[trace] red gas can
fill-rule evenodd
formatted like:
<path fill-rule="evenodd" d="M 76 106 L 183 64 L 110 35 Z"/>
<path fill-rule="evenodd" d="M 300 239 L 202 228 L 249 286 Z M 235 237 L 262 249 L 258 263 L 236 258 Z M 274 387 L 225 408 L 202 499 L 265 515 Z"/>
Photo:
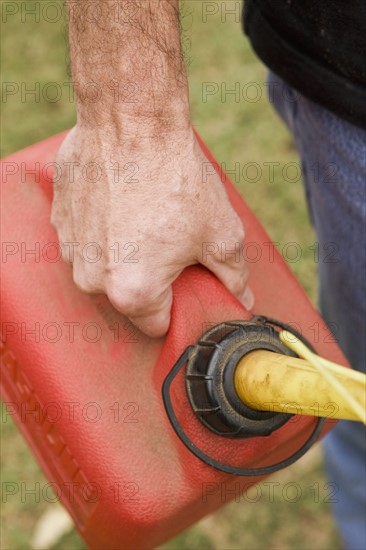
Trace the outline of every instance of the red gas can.
<path fill-rule="evenodd" d="M 249 320 L 251 316 L 211 273 L 201 267 L 189 267 L 175 283 L 171 327 L 165 340 L 151 340 L 140 333 L 112 307 L 105 296 L 89 296 L 80 292 L 73 283 L 71 269 L 61 260 L 56 235 L 50 223 L 53 164 L 56 152 L 64 136 L 58 135 L 3 160 L 2 203 L 3 274 L 2 279 L 2 395 L 22 432 L 90 548 L 98 549 L 147 548 L 163 543 L 222 504 L 219 492 L 207 495 L 206 489 L 225 481 L 227 489 L 239 481 L 243 489 L 259 477 L 235 477 L 210 466 L 187 449 L 172 428 L 163 403 L 162 388 L 165 379 L 186 347 L 196 343 L 203 333 L 224 321 Z M 255 312 L 284 322 L 301 332 L 321 355 L 345 365 L 345 360 L 318 314 L 272 244 L 270 239 L 230 182 L 224 177 L 227 192 L 234 208 L 245 223 L 248 243 L 261 252 L 251 266 L 251 285 L 256 297 Z M 183 368 L 172 383 L 170 397 L 179 425 L 193 445 L 218 462 L 235 467 L 258 468 L 285 460 L 306 443 L 318 420 L 297 415 L 267 436 L 232 438 L 214 433 L 194 413 L 187 394 Z M 314 323 L 318 323 L 319 331 L 314 343 Z M 207 159 L 214 161 L 202 143 Z"/>

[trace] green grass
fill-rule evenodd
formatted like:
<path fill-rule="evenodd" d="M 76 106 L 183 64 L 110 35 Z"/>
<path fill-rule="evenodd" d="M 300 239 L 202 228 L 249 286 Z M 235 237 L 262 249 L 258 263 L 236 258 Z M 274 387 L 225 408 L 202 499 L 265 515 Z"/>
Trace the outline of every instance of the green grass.
<path fill-rule="evenodd" d="M 239 162 L 241 167 L 254 162 L 262 168 L 262 177 L 256 182 L 245 180 L 242 174 L 237 186 L 280 248 L 286 243 L 296 241 L 304 250 L 302 260 L 290 265 L 313 302 L 316 296 L 316 268 L 310 247 L 315 238 L 308 220 L 301 182 L 290 183 L 282 178 L 282 169 L 287 163 L 299 161 L 287 131 L 265 99 L 264 88 L 266 70 L 255 57 L 241 31 L 240 24 L 230 17 L 223 23 L 224 10 L 202 22 L 202 1 L 185 1 L 183 22 L 184 36 L 192 43 L 188 52 L 191 106 L 195 125 L 212 150 L 219 162 L 224 162 L 229 169 Z M 325 481 L 321 457 L 317 455 L 310 463 L 305 460 L 275 477 L 282 487 L 290 480 L 295 480 L 302 487 L 302 498 L 296 503 L 287 502 L 279 492 L 272 503 L 265 490 L 257 503 L 233 502 L 162 547 L 166 549 L 336 549 L 341 547 L 323 491 L 319 502 L 315 501 L 311 487 L 316 483 L 323 488 Z M 68 100 L 68 88 L 62 84 L 69 81 L 65 22 L 52 23 L 42 20 L 37 24 L 31 17 L 23 24 L 18 16 L 12 16 L 2 27 L 2 81 L 29 88 L 39 81 L 41 93 L 49 82 L 57 82 L 63 91 L 61 101 L 49 103 L 41 95 L 38 102 L 29 96 L 23 101 L 20 93 L 3 100 L 1 134 L 3 156 L 72 126 L 75 120 L 75 105 Z M 1 549 L 6 550 L 30 549 L 30 539 L 36 522 L 50 505 L 42 500 L 38 504 L 30 496 L 24 503 L 18 494 L 1 505 Z M 43 475 L 14 425 L 9 421 L 2 424 L 2 481 L 45 483 Z M 223 102 L 219 93 L 202 102 L 202 84 L 212 82 L 232 88 L 237 81 L 242 89 L 249 82 L 258 82 L 263 96 L 258 102 L 236 101 L 231 95 Z M 56 549 L 80 550 L 86 547 L 74 531 L 57 544 Z M 278 162 L 274 181 L 270 182 L 265 162 Z M 218 7 L 229 6 L 230 2 L 218 2 Z"/>

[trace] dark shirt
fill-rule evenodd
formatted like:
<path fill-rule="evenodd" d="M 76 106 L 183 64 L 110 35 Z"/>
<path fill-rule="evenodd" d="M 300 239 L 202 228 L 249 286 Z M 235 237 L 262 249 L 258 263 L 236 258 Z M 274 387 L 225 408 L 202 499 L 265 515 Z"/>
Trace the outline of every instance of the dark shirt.
<path fill-rule="evenodd" d="M 309 99 L 319 104 L 355 125 L 366 128 L 366 0 L 244 0 L 243 21 L 244 30 L 257 54 L 268 67 Z"/>

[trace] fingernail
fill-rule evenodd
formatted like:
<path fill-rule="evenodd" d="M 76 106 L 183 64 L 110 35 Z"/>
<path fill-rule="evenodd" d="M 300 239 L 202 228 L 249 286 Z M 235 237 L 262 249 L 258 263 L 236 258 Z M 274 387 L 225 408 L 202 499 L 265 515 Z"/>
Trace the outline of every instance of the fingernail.
<path fill-rule="evenodd" d="M 241 300 L 242 303 L 246 309 L 251 310 L 253 307 L 255 302 L 254 295 L 250 287 L 248 286 L 247 286 L 244 293 L 243 297 Z"/>

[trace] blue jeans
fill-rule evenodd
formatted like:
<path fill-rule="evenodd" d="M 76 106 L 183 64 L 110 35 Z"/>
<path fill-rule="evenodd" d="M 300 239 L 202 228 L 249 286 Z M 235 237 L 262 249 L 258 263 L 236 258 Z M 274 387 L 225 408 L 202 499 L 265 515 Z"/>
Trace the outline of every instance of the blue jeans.
<path fill-rule="evenodd" d="M 302 162 L 304 184 L 308 206 L 319 244 L 319 297 L 320 309 L 324 319 L 333 331 L 342 349 L 353 368 L 365 372 L 366 356 L 366 184 L 366 131 L 347 122 L 320 106 L 308 100 L 275 75 L 270 73 L 269 80 L 270 100 L 291 131 Z M 340 421 L 332 432 L 323 441 L 329 480 L 337 487 L 336 501 L 333 505 L 335 517 L 347 550 L 366 550 L 366 490 L 365 477 L 366 434 L 365 427 L 360 423 L 349 421 Z"/>

